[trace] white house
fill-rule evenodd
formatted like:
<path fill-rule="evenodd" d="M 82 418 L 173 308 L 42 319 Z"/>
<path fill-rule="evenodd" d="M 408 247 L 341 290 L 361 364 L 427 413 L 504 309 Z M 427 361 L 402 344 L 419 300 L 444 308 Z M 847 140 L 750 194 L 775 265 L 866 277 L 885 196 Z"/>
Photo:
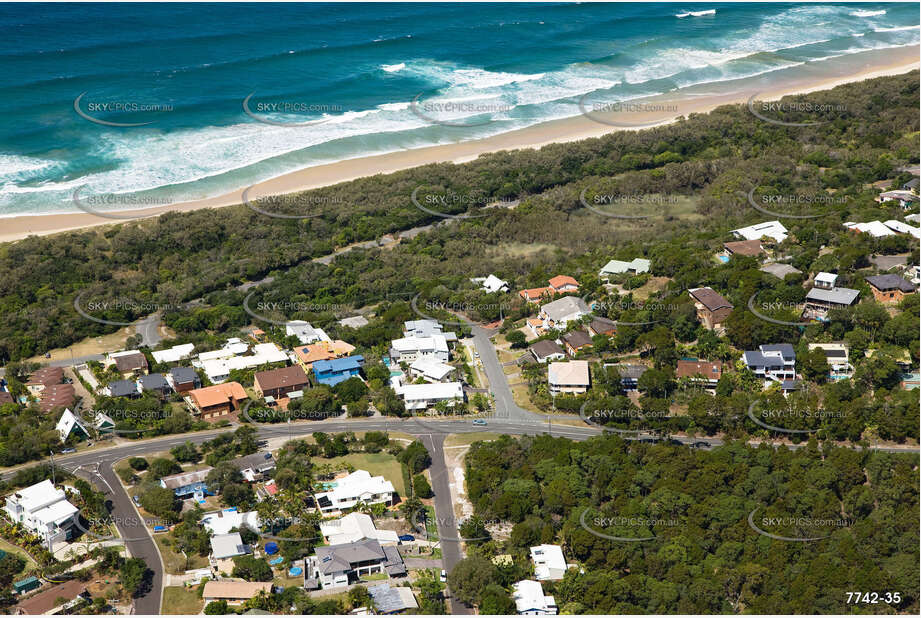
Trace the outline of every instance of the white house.
<path fill-rule="evenodd" d="M 588 362 L 584 360 L 574 360 L 567 362 L 550 362 L 548 366 L 548 379 L 550 394 L 554 395 L 562 393 L 577 394 L 585 393 L 590 386 L 590 378 Z"/>
<path fill-rule="evenodd" d="M 194 343 L 187 343 L 174 346 L 168 349 L 152 352 L 152 356 L 157 363 L 177 362 L 189 358 L 194 350 Z"/>
<path fill-rule="evenodd" d="M 512 597 L 516 606 L 516 611 L 518 615 L 531 615 L 535 616 L 550 615 L 558 615 L 558 609 L 554 597 L 544 595 L 541 583 L 533 580 L 523 580 L 514 584 Z"/>
<path fill-rule="evenodd" d="M 452 332 L 444 332 L 443 327 L 437 320 L 429 319 L 420 319 L 418 320 L 410 320 L 404 322 L 403 333 L 404 337 L 413 337 L 424 338 L 431 337 L 435 335 L 443 335 L 448 342 L 457 341 L 456 333 Z"/>
<path fill-rule="evenodd" d="M 331 341 L 328 335 L 321 329 L 312 327 L 308 322 L 300 320 L 288 321 L 285 326 L 286 330 L 286 336 L 296 336 L 301 344 L 305 345 L 321 341 Z"/>
<path fill-rule="evenodd" d="M 610 275 L 627 273 L 640 274 L 649 272 L 651 265 L 650 259 L 636 258 L 629 262 L 618 260 L 611 260 L 599 271 L 599 276 L 604 279 L 608 278 Z"/>
<path fill-rule="evenodd" d="M 531 559 L 534 565 L 535 571 L 535 578 L 540 581 L 551 580 L 562 580 L 567 569 L 567 564 L 563 555 L 561 546 L 544 544 L 530 548 Z"/>
<path fill-rule="evenodd" d="M 66 541 L 72 536 L 72 531 L 78 516 L 78 508 L 68 502 L 64 490 L 55 488 L 48 479 L 7 496 L 4 510 L 11 521 L 19 523 L 43 539 L 46 546 L 50 550 L 55 543 Z"/>
<path fill-rule="evenodd" d="M 796 358 L 794 349 L 791 344 L 772 344 L 759 346 L 759 350 L 753 351 L 744 351 L 742 359 L 747 367 L 760 378 L 780 382 L 787 380 L 794 380 L 796 376 Z"/>
<path fill-rule="evenodd" d="M 75 431 L 85 437 L 89 437 L 89 433 L 81 421 L 76 417 L 72 411 L 68 408 L 63 413 L 56 426 L 56 430 L 58 431 L 61 441 L 65 442 L 71 433 Z"/>
<path fill-rule="evenodd" d="M 197 366 L 202 368 L 213 384 L 218 384 L 227 380 L 231 370 L 244 370 L 268 364 L 287 362 L 289 357 L 274 343 L 254 344 L 252 355 L 241 356 L 233 354 L 219 358 L 210 358 L 203 360 L 206 353 L 201 354 Z M 248 347 L 244 343 L 243 352 L 248 351 Z M 239 346 L 234 346 L 232 350 L 240 350 Z"/>
<path fill-rule="evenodd" d="M 904 234 L 908 234 L 916 238 L 921 238 L 921 229 L 896 220 L 888 220 L 884 222 L 885 226 L 896 232 Z"/>
<path fill-rule="evenodd" d="M 376 528 L 372 519 L 368 514 L 354 512 L 338 519 L 320 522 L 320 532 L 330 545 L 336 545 L 356 542 L 365 539 L 377 540 L 382 545 L 396 545 L 400 542 L 397 532 L 392 530 L 380 530 Z"/>
<path fill-rule="evenodd" d="M 882 237 L 896 235 L 893 231 L 880 221 L 877 220 L 864 223 L 846 222 L 842 225 L 853 231 L 870 234 L 873 237 Z"/>
<path fill-rule="evenodd" d="M 414 378 L 420 377 L 429 382 L 442 382 L 449 378 L 455 371 L 454 367 L 433 358 L 419 358 L 410 365 L 409 369 L 410 375 Z"/>
<path fill-rule="evenodd" d="M 260 521 L 256 511 L 244 512 L 240 512 L 236 510 L 224 510 L 205 514 L 201 520 L 201 524 L 214 535 L 227 535 L 234 529 L 239 531 L 245 528 L 258 533 L 260 530 Z"/>
<path fill-rule="evenodd" d="M 250 553 L 250 547 L 243 543 L 241 536 L 237 531 L 231 533 L 216 535 L 211 537 L 210 542 L 212 550 L 210 558 L 214 561 L 226 560 L 238 556 Z"/>
<path fill-rule="evenodd" d="M 328 491 L 316 494 L 316 500 L 321 512 L 328 513 L 351 508 L 360 502 L 367 504 L 385 504 L 389 506 L 393 501 L 394 488 L 391 482 L 380 476 L 373 477 L 366 470 L 356 470 L 355 472 L 333 482 L 333 487 Z"/>
<path fill-rule="evenodd" d="M 778 221 L 774 220 L 733 230 L 732 233 L 744 240 L 758 240 L 764 237 L 772 238 L 779 243 L 786 239 L 788 230 Z"/>
<path fill-rule="evenodd" d="M 481 277 L 473 278 L 470 281 L 480 285 L 482 289 L 489 293 L 502 292 L 509 292 L 509 286 L 508 282 L 498 278 L 493 274 L 491 274 L 485 278 Z"/>
<path fill-rule="evenodd" d="M 449 349 L 446 337 L 441 334 L 435 334 L 431 336 L 421 337 L 412 335 L 391 341 L 390 356 L 392 361 L 412 363 L 419 359 L 432 359 L 443 363 L 449 361 Z"/>
<path fill-rule="evenodd" d="M 441 401 L 447 402 L 451 406 L 464 400 L 463 388 L 461 382 L 449 382 L 445 383 L 409 384 L 399 386 L 396 392 L 403 397 L 406 410 L 424 410 Z"/>
<path fill-rule="evenodd" d="M 585 302 L 581 298 L 573 296 L 567 296 L 545 304 L 540 307 L 539 318 L 542 322 L 543 328 L 547 330 L 552 329 L 565 329 L 570 322 L 574 322 L 589 314 L 591 310 Z"/>

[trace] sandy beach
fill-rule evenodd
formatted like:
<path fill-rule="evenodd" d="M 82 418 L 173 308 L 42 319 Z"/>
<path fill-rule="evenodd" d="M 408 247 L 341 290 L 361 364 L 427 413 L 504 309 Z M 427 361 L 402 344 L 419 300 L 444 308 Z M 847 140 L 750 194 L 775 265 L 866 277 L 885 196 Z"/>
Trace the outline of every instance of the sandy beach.
<path fill-rule="evenodd" d="M 872 51 L 776 71 L 771 74 L 713 84 L 703 84 L 655 97 L 634 101 L 663 111 L 592 111 L 592 102 L 587 100 L 583 106 L 590 113 L 544 123 L 482 139 L 350 159 L 304 169 L 267 180 L 252 187 L 249 194 L 250 199 L 300 191 L 339 183 L 370 175 L 390 173 L 435 162 L 466 162 L 486 153 L 523 148 L 539 148 L 545 145 L 602 136 L 613 131 L 647 128 L 672 122 L 676 118 L 693 113 L 705 113 L 721 105 L 745 103 L 754 95 L 759 100 L 775 100 L 787 95 L 829 89 L 844 83 L 903 73 L 919 68 L 919 46 Z M 14 241 L 32 235 L 42 235 L 145 218 L 168 212 L 220 207 L 242 203 L 241 195 L 245 187 L 222 195 L 201 200 L 159 206 L 149 209 L 116 211 L 117 219 L 87 213 L 23 216 L 0 218 L 0 242 Z"/>

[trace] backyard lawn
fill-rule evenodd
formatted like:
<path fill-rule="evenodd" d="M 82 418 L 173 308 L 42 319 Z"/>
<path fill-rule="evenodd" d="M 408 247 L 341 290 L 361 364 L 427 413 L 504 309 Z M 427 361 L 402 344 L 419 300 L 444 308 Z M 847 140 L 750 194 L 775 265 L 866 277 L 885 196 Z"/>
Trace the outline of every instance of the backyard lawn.
<path fill-rule="evenodd" d="M 153 537 L 157 545 L 163 560 L 167 573 L 176 574 L 181 574 L 187 570 L 207 567 L 209 563 L 207 557 L 203 557 L 196 554 L 191 555 L 190 560 L 187 567 L 186 557 L 182 554 L 174 550 L 167 534 L 154 534 Z"/>

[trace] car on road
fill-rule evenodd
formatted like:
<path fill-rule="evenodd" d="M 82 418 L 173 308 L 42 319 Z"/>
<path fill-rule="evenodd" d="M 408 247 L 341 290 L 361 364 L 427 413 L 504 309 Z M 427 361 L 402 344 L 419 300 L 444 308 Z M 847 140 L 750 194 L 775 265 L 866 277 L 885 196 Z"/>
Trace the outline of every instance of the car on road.
<path fill-rule="evenodd" d="M 442 582 L 446 582 L 446 572 L 443 568 L 440 573 L 440 581 Z"/>
<path fill-rule="evenodd" d="M 140 506 L 139 496 L 138 495 L 134 495 L 133 494 L 132 499 L 137 506 Z"/>
<path fill-rule="evenodd" d="M 481 426 L 485 426 L 487 425 L 487 421 L 483 419 L 474 419 L 472 422 L 473 425 Z"/>
<path fill-rule="evenodd" d="M 77 452 L 75 448 L 64 448 L 66 449 L 62 449 L 61 453 L 64 454 L 68 454 Z"/>
<path fill-rule="evenodd" d="M 697 441 L 690 445 L 694 448 L 709 449 L 711 446 L 711 444 L 705 441 Z"/>

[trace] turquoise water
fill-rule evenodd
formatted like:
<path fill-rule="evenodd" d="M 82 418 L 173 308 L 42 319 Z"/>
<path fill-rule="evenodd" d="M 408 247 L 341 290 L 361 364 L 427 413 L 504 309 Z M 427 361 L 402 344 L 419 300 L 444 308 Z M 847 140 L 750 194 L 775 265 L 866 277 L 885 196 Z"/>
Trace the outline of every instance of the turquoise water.
<path fill-rule="evenodd" d="M 586 94 L 612 102 L 771 72 L 871 50 L 902 47 L 919 43 L 918 4 L 734 4 L 714 3 L 508 4 L 1 4 L 0 85 L 5 112 L 0 118 L 0 215 L 76 211 L 73 194 L 117 196 L 95 208 L 113 210 L 213 196 L 302 167 L 364 155 L 474 139 L 580 113 L 578 102 Z M 440 104 L 442 111 L 424 118 L 413 111 L 413 100 Z M 145 124 L 127 128 L 96 123 Z M 249 115 L 242 104 L 250 94 Z"/>

